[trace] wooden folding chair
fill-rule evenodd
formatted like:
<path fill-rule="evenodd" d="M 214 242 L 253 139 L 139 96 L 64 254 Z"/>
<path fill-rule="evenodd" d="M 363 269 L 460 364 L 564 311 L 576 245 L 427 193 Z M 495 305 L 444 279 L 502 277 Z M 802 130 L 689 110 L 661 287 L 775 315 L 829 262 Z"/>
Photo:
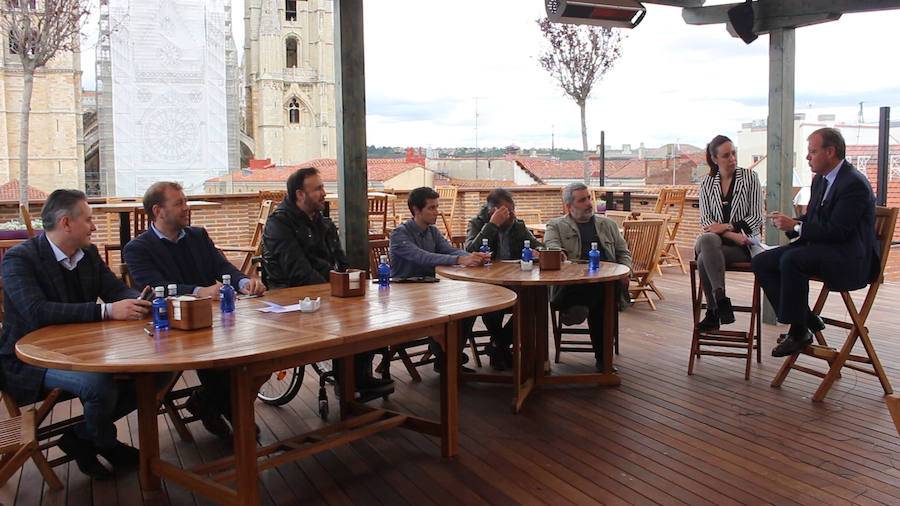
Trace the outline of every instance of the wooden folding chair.
<path fill-rule="evenodd" d="M 543 219 L 542 212 L 538 209 L 526 209 L 516 209 L 515 213 L 517 219 L 523 220 L 526 225 L 541 224 L 546 223 Z"/>
<path fill-rule="evenodd" d="M 632 267 L 630 292 L 632 303 L 647 302 L 654 311 L 657 307 L 649 296 L 649 292 L 654 292 L 663 300 L 662 295 L 652 287 L 652 279 L 655 274 L 662 242 L 665 236 L 665 220 L 646 220 L 627 220 L 623 223 L 624 237 L 632 256 Z"/>
<path fill-rule="evenodd" d="M 612 220 L 617 224 L 621 230 L 625 221 L 633 219 L 633 213 L 630 211 L 625 211 L 607 210 L 604 214 L 604 216 Z"/>
<path fill-rule="evenodd" d="M 34 409 L 27 409 L 19 415 L 0 421 L 0 464 L 0 486 L 5 485 L 9 479 L 29 458 L 33 460 L 39 471 L 51 489 L 61 489 L 63 486 L 40 449 L 36 437 L 36 413 Z"/>
<path fill-rule="evenodd" d="M 707 308 L 707 304 L 703 301 L 704 294 L 698 268 L 696 261 L 690 261 L 693 326 L 691 353 L 689 361 L 688 375 L 692 374 L 695 359 L 702 355 L 708 355 L 724 357 L 742 358 L 746 359 L 745 372 L 745 380 L 749 379 L 753 350 L 756 349 L 757 363 L 761 363 L 761 288 L 754 275 L 751 306 L 733 305 L 734 312 L 745 312 L 750 314 L 748 329 L 739 331 L 733 330 L 720 330 L 702 331 L 697 329 L 701 311 Z M 753 273 L 750 262 L 740 262 L 726 265 L 725 272 L 736 272 Z M 725 351 L 729 349 L 740 349 L 740 351 Z"/>
<path fill-rule="evenodd" d="M 676 243 L 676 238 L 683 215 L 686 198 L 686 189 L 682 188 L 664 187 L 660 190 L 654 212 L 668 214 L 667 232 L 659 262 L 660 267 L 680 266 L 682 273 L 687 273 L 686 268 Z"/>
<path fill-rule="evenodd" d="M 32 220 L 27 206 L 21 204 L 20 208 L 20 212 L 22 216 L 24 224 L 26 227 L 29 239 L 35 237 L 35 232 L 33 228 Z"/>
<path fill-rule="evenodd" d="M 274 200 L 263 200 L 260 205 L 260 209 L 249 245 L 245 246 L 223 246 L 218 249 L 224 253 L 222 254 L 238 252 L 242 254 L 240 269 L 245 275 L 253 277 L 255 267 L 252 262 L 253 257 L 261 255 L 262 251 L 262 238 L 266 222 L 275 204 Z"/>
<path fill-rule="evenodd" d="M 388 219 L 388 199 L 387 195 L 370 195 L 368 197 L 368 227 L 370 236 L 379 236 L 387 239 L 388 235 L 387 223 Z"/>
<path fill-rule="evenodd" d="M 447 233 L 448 238 L 453 236 L 453 229 L 456 205 L 456 200 L 458 192 L 458 186 L 449 185 L 437 187 L 437 192 L 445 210 L 449 201 L 449 212 L 445 213 L 442 209 L 439 213 Z"/>
<path fill-rule="evenodd" d="M 772 388 L 780 386 L 792 368 L 823 378 L 821 383 L 812 398 L 816 403 L 822 401 L 836 379 L 840 376 L 841 368 L 845 367 L 878 377 L 886 395 L 893 393 L 892 388 L 876 353 L 865 324 L 881 285 L 884 281 L 884 270 L 887 262 L 898 213 L 898 208 L 877 207 L 875 218 L 875 233 L 880 249 L 880 268 L 878 278 L 870 284 L 862 305 L 858 310 L 848 290 L 839 292 L 850 318 L 850 322 L 822 317 L 826 324 L 848 329 L 849 333 L 840 349 L 828 345 L 821 331 L 815 334 L 817 343 L 813 344 L 785 359 L 779 371 L 771 383 Z M 795 364 L 800 353 L 826 361 L 829 365 L 826 372 Z M 830 291 L 824 283 L 813 309 L 814 314 L 820 315 Z M 858 339 L 861 342 L 866 355 L 851 354 Z"/>

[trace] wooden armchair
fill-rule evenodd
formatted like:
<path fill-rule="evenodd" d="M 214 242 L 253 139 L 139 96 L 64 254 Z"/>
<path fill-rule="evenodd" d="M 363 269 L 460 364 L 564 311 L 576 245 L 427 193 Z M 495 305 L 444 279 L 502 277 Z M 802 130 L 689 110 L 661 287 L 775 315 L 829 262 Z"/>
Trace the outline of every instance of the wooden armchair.
<path fill-rule="evenodd" d="M 63 485 L 58 478 L 39 447 L 36 434 L 37 416 L 34 409 L 28 409 L 15 416 L 0 421 L 0 464 L 0 486 L 5 485 L 9 479 L 29 458 L 33 460 L 40 473 L 51 489 L 62 489 Z"/>
<path fill-rule="evenodd" d="M 388 235 L 387 221 L 388 222 L 388 195 L 370 195 L 368 197 L 368 227 L 370 236 L 379 236 L 386 239 Z"/>
<path fill-rule="evenodd" d="M 663 267 L 679 266 L 683 274 L 687 272 L 685 264 L 681 256 L 676 243 L 677 234 L 682 220 L 686 198 L 686 188 L 663 187 L 660 191 L 654 212 L 667 214 L 669 218 L 666 225 L 667 233 L 660 256 L 659 265 Z"/>
<path fill-rule="evenodd" d="M 614 221 L 618 226 L 621 230 L 623 227 L 623 223 L 627 220 L 633 219 L 633 215 L 631 211 L 623 211 L 609 210 L 605 212 L 605 216 L 610 219 Z"/>
<path fill-rule="evenodd" d="M 458 187 L 449 185 L 447 186 L 443 186 L 436 188 L 442 203 L 443 208 L 439 213 L 444 225 L 448 238 L 453 236 L 453 229 L 456 205 L 456 200 L 458 192 Z M 448 203 L 449 201 L 449 212 L 446 213 L 442 210 L 447 208 Z"/>
<path fill-rule="evenodd" d="M 265 200 L 260 203 L 260 208 L 253 233 L 251 237 L 250 244 L 246 246 L 228 246 L 218 247 L 223 254 L 237 252 L 241 253 L 242 257 L 241 263 L 239 268 L 245 274 L 252 277 L 255 267 L 252 262 L 253 257 L 259 256 L 262 252 L 262 238 L 265 225 L 269 215 L 274 207 L 274 200 Z"/>
<path fill-rule="evenodd" d="M 631 284 L 629 290 L 631 294 L 632 302 L 647 302 L 654 311 L 656 307 L 648 293 L 654 290 L 652 286 L 652 278 L 655 274 L 662 242 L 665 234 L 665 220 L 627 220 L 623 225 L 625 240 L 632 255 L 632 265 Z"/>
<path fill-rule="evenodd" d="M 812 398 L 816 402 L 822 401 L 827 394 L 835 380 L 839 378 L 844 367 L 875 376 L 879 379 L 885 394 L 893 394 L 892 388 L 869 337 L 869 332 L 865 324 L 881 285 L 884 281 L 884 272 L 898 215 L 898 208 L 876 207 L 875 230 L 876 240 L 880 247 L 880 268 L 878 278 L 870 284 L 862 305 L 858 309 L 848 290 L 839 292 L 850 318 L 850 322 L 826 317 L 821 318 L 827 324 L 850 330 L 839 351 L 836 347 L 829 346 L 821 332 L 815 332 L 816 343 L 787 358 L 771 383 L 771 387 L 779 387 L 792 368 L 824 378 Z M 826 361 L 828 366 L 826 373 L 796 364 L 800 353 Z M 812 311 L 819 316 L 831 291 L 824 283 Z M 862 342 L 865 355 L 851 354 L 858 339 Z"/>

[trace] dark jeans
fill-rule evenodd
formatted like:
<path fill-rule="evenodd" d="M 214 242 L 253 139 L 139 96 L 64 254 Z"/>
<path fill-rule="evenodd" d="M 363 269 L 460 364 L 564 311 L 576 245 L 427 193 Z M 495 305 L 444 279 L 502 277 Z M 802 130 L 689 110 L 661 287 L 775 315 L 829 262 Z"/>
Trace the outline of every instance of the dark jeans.
<path fill-rule="evenodd" d="M 588 315 L 587 319 L 589 330 L 589 334 L 596 360 L 602 362 L 604 353 L 603 346 L 603 337 L 605 302 L 605 291 L 602 285 L 585 284 L 581 285 L 569 285 L 559 287 L 552 300 L 553 304 L 561 310 L 565 310 L 573 306 L 579 305 L 588 307 Z"/>
<path fill-rule="evenodd" d="M 808 304 L 809 280 L 811 276 L 819 274 L 825 258 L 821 251 L 809 246 L 791 244 L 760 253 L 752 259 L 752 267 L 768 299 L 776 311 L 778 321 L 788 324 L 799 325 L 805 328 L 808 315 L 810 311 Z"/>
<path fill-rule="evenodd" d="M 480 315 L 487 331 L 490 333 L 492 345 L 500 349 L 507 349 L 511 346 L 513 338 L 513 323 L 512 319 L 505 325 L 503 325 L 504 316 L 510 312 L 509 310 L 500 310 Z M 475 322 L 477 317 L 470 317 L 464 319 L 462 323 L 463 329 L 463 338 L 466 342 L 472 334 Z"/>

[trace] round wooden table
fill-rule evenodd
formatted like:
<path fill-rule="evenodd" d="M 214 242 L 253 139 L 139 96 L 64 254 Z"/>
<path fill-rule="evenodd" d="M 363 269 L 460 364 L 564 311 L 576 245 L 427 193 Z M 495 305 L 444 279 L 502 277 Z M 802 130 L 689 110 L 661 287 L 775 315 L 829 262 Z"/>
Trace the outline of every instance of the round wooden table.
<path fill-rule="evenodd" d="M 615 386 L 621 382 L 612 367 L 615 308 L 615 282 L 629 276 L 631 269 L 618 263 L 600 262 L 600 268 L 594 271 L 589 270 L 587 264 L 563 262 L 559 270 L 541 270 L 536 266 L 530 271 L 522 271 L 519 262 L 494 262 L 490 265 L 477 267 L 440 266 L 435 269 L 438 274 L 451 279 L 507 286 L 516 291 L 518 296 L 515 308 L 514 356 L 513 373 L 511 380 L 514 386 L 513 405 L 514 413 L 519 411 L 525 399 L 536 385 L 567 383 L 595 383 Z M 604 355 L 603 372 L 571 375 L 550 375 L 547 367 L 548 359 L 548 286 L 584 284 L 600 282 L 604 286 L 606 303 L 604 315 L 603 343 Z M 493 381 L 510 376 L 492 375 L 476 375 L 471 379 Z"/>
<path fill-rule="evenodd" d="M 22 361 L 38 366 L 67 370 L 125 373 L 134 376 L 138 390 L 138 415 L 142 487 L 158 490 L 162 477 L 223 504 L 259 504 L 258 473 L 286 462 L 389 428 L 400 426 L 441 437 L 443 456 L 457 454 L 457 389 L 458 353 L 443 353 L 439 422 L 354 404 L 351 396 L 341 396 L 341 424 L 258 449 L 254 434 L 254 403 L 257 391 L 273 371 L 336 357 L 342 361 L 340 384 L 354 385 L 352 354 L 431 335 L 444 349 L 457 349 L 460 319 L 513 306 L 517 296 L 506 288 L 445 280 L 435 284 L 395 284 L 384 290 L 369 284 L 364 296 L 342 298 L 330 296 L 330 285 L 324 284 L 270 291 L 262 298 L 238 300 L 234 315 L 222 315 L 214 301 L 212 327 L 190 331 L 171 329 L 147 335 L 147 321 L 116 321 L 55 325 L 34 331 L 18 341 L 15 352 Z M 226 368 L 230 370 L 234 433 L 234 458 L 186 471 L 160 459 L 157 415 L 159 406 L 154 385 L 155 373 L 204 368 Z M 305 297 L 323 299 L 318 312 L 264 313 L 256 310 L 270 301 L 286 307 Z M 222 484 L 235 481 L 233 489 Z"/>

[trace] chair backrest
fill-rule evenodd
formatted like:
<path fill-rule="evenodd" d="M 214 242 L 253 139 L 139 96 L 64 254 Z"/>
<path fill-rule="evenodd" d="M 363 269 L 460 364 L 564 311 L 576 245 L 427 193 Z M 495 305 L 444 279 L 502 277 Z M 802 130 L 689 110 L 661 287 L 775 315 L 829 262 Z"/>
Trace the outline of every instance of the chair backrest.
<path fill-rule="evenodd" d="M 451 185 L 437 187 L 437 192 L 441 201 L 440 214 L 444 223 L 448 237 L 452 236 L 452 231 L 455 217 L 456 199 L 458 192 L 458 187 Z M 449 205 L 449 212 L 447 210 Z"/>
<path fill-rule="evenodd" d="M 633 216 L 631 211 L 624 211 L 608 210 L 604 213 L 606 217 L 612 220 L 621 228 L 623 227 L 623 223 L 627 220 L 632 219 Z"/>
<path fill-rule="evenodd" d="M 632 270 L 636 275 L 654 271 L 659 258 L 660 251 L 665 229 L 665 220 L 626 220 L 623 224 L 623 234 L 632 256 Z"/>
<path fill-rule="evenodd" d="M 261 254 L 262 241 L 262 237 L 266 222 L 273 209 L 274 204 L 274 200 L 263 200 L 260 205 L 258 217 L 255 224 L 254 231 L 251 237 L 250 246 L 257 249 L 255 255 Z"/>
<path fill-rule="evenodd" d="M 879 207 L 876 207 L 875 220 L 875 234 L 880 256 L 880 263 L 878 283 L 883 283 L 883 276 L 885 267 L 890 253 L 890 249 L 898 215 L 898 208 Z"/>
<path fill-rule="evenodd" d="M 390 263 L 389 256 L 389 239 L 378 239 L 376 240 L 369 240 L 370 266 L 370 277 L 374 279 L 377 275 L 377 268 L 380 263 L 380 255 L 388 255 L 388 260 Z"/>
<path fill-rule="evenodd" d="M 281 202 L 287 194 L 287 190 L 260 190 L 258 194 L 258 199 L 261 203 L 267 200 L 271 200 L 277 203 Z"/>
<path fill-rule="evenodd" d="M 136 288 L 132 277 L 126 263 L 119 264 L 120 275 L 122 280 L 128 287 L 132 288 Z"/>
<path fill-rule="evenodd" d="M 379 234 L 385 238 L 387 234 L 387 225 L 388 197 L 385 195 L 368 195 L 368 227 L 371 234 Z"/>
<path fill-rule="evenodd" d="M 525 225 L 541 224 L 545 223 L 541 211 L 537 209 L 517 209 L 515 213 L 517 218 L 522 220 L 527 224 Z"/>
<path fill-rule="evenodd" d="M 665 213 L 669 215 L 669 221 L 675 223 L 680 223 L 681 219 L 683 215 L 686 198 L 686 188 L 663 187 L 659 193 L 654 212 L 659 213 Z"/>
<path fill-rule="evenodd" d="M 459 249 L 465 250 L 465 245 L 466 235 L 456 235 L 449 238 L 451 245 Z"/>
<path fill-rule="evenodd" d="M 20 206 L 20 211 L 25 225 L 28 233 L 29 238 L 35 237 L 35 233 L 33 227 L 32 222 L 29 211 L 27 206 L 23 205 L 24 206 Z"/>

